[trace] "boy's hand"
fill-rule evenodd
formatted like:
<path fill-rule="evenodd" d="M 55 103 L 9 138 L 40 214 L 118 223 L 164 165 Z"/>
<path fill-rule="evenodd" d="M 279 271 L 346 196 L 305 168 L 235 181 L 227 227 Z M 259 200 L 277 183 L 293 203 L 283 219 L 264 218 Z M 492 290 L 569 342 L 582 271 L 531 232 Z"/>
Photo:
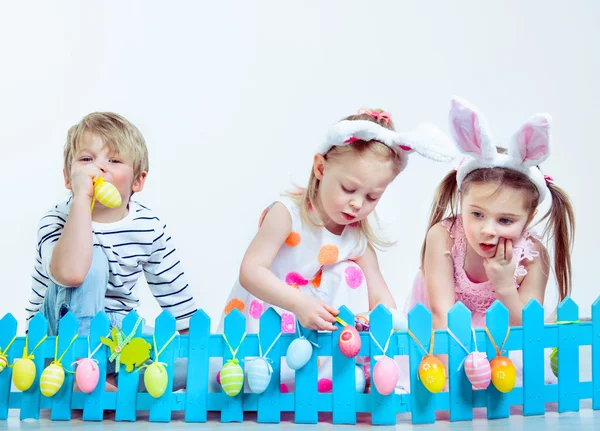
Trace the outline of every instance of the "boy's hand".
<path fill-rule="evenodd" d="M 495 255 L 491 258 L 485 259 L 483 263 L 486 274 L 497 292 L 506 288 L 514 288 L 514 276 L 516 268 L 516 262 L 513 258 L 513 250 L 512 241 L 504 238 L 500 238 L 497 246 Z"/>
<path fill-rule="evenodd" d="M 332 331 L 336 331 L 337 327 L 332 324 L 336 322 L 335 316 L 339 314 L 338 310 L 325 304 L 313 297 L 307 296 L 301 296 L 293 310 L 291 310 L 296 316 L 303 327 L 313 330 Z"/>
<path fill-rule="evenodd" d="M 102 173 L 98 167 L 92 164 L 89 164 L 76 169 L 71 172 L 71 186 L 74 197 L 87 197 L 91 200 L 94 196 L 93 179 L 100 177 Z"/>

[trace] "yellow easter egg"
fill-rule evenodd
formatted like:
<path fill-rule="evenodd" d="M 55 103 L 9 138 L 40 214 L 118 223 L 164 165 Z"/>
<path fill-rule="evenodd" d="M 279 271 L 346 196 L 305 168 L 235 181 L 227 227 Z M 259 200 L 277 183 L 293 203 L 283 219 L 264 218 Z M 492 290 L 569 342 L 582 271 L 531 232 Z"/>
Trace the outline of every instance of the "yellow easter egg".
<path fill-rule="evenodd" d="M 168 381 L 168 374 L 166 369 L 163 364 L 155 362 L 148 366 L 144 374 L 144 383 L 148 392 L 152 397 L 157 398 L 161 397 L 164 393 L 167 387 Z"/>
<path fill-rule="evenodd" d="M 427 356 L 422 359 L 418 369 L 420 379 L 426 389 L 433 393 L 438 393 L 443 389 L 446 381 L 446 374 L 445 369 L 441 361 L 437 358 L 433 356 Z"/>
<path fill-rule="evenodd" d="M 514 388 L 516 381 L 516 368 L 510 359 L 503 356 L 498 356 L 491 361 L 490 363 L 492 374 L 492 383 L 501 393 L 508 393 Z"/>
<path fill-rule="evenodd" d="M 43 395 L 47 397 L 51 397 L 57 393 L 63 385 L 65 374 L 63 368 L 57 364 L 53 363 L 43 370 L 40 380 L 40 389 Z"/>
<path fill-rule="evenodd" d="M 7 359 L 5 356 L 0 355 L 0 372 L 1 372 L 6 368 L 8 364 Z"/>
<path fill-rule="evenodd" d="M 24 391 L 28 390 L 32 385 L 36 375 L 36 368 L 34 363 L 31 359 L 25 358 L 19 358 L 13 366 L 13 371 L 12 378 L 15 385 L 19 390 Z"/>
<path fill-rule="evenodd" d="M 113 208 L 118 208 L 121 204 L 121 197 L 119 192 L 116 187 L 112 184 L 101 179 L 96 182 L 94 189 L 95 196 L 96 200 L 106 207 Z"/>

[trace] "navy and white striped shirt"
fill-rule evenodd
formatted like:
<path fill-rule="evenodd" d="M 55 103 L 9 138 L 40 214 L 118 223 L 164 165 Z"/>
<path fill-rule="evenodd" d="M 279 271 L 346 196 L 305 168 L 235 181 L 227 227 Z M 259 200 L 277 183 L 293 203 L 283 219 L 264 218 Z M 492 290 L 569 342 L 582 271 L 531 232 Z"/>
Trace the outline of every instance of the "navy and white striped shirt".
<path fill-rule="evenodd" d="M 138 307 L 137 286 L 139 278 L 144 275 L 153 294 L 160 306 L 172 313 L 176 319 L 178 330 L 189 328 L 189 320 L 196 310 L 196 305 L 172 240 L 166 230 L 166 225 L 148 208 L 134 201 L 130 201 L 129 212 L 124 219 L 114 223 L 92 223 L 94 247 L 101 247 L 108 259 L 109 265 L 108 284 L 105 297 L 105 311 L 112 312 L 126 313 Z M 59 285 L 50 274 L 50 264 L 53 248 L 61 235 L 70 210 L 70 200 L 57 205 L 41 219 L 38 231 L 38 239 L 34 269 L 32 276 L 32 290 L 27 311 L 29 320 L 40 310 L 49 282 Z"/>

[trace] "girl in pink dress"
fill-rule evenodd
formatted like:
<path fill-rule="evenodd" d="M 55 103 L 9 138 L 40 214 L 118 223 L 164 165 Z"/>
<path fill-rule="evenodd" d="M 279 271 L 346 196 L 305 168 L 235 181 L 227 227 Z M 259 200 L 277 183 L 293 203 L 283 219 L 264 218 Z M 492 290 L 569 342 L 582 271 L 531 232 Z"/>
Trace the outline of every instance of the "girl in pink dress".
<path fill-rule="evenodd" d="M 533 298 L 543 305 L 546 284 L 551 271 L 549 253 L 540 240 L 528 231 L 540 205 L 546 196 L 551 199 L 550 209 L 542 218 L 547 224 L 543 237 L 553 238 L 554 266 L 561 301 L 571 293 L 571 264 L 570 257 L 574 228 L 573 210 L 566 194 L 541 172 L 538 165 L 549 156 L 549 134 L 550 116 L 542 114 L 531 117 L 512 138 L 506 150 L 494 147 L 484 117 L 464 101 L 453 99 L 450 115 L 450 129 L 459 150 L 465 155 L 458 168 L 447 175 L 439 186 L 422 251 L 421 269 L 417 275 L 411 295 L 405 306 L 406 313 L 420 301 L 432 311 L 434 329 L 447 328 L 447 312 L 459 300 L 471 311 L 473 327 L 485 327 L 485 313 L 495 300 L 501 301 L 508 309 L 510 326 L 522 326 L 522 309 Z M 514 352 L 518 371 L 519 352 Z M 551 373 L 547 373 L 547 381 L 551 381 Z"/>

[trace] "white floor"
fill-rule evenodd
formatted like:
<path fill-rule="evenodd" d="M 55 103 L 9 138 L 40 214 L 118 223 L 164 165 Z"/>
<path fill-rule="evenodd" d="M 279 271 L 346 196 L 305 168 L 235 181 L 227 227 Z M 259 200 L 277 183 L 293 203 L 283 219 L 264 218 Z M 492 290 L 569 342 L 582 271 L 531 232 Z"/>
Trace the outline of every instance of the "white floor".
<path fill-rule="evenodd" d="M 283 414 L 281 424 L 268 425 L 256 423 L 256 415 L 249 413 L 245 415 L 246 420 L 243 424 L 237 423 L 228 424 L 219 423 L 219 413 L 210 413 L 208 422 L 203 424 L 183 422 L 183 413 L 174 413 L 172 421 L 168 424 L 147 422 L 147 415 L 139 415 L 137 423 L 114 422 L 114 415 L 106 414 L 104 422 L 85 422 L 81 420 L 80 413 L 74 411 L 74 418 L 68 422 L 51 421 L 47 413 L 38 421 L 32 420 L 20 421 L 18 417 L 18 409 L 10 412 L 8 421 L 0 422 L 0 429 L 8 428 L 15 429 L 95 429 L 99 430 L 110 429 L 128 430 L 141 429 L 145 430 L 172 429 L 197 428 L 218 428 L 224 430 L 239 430 L 243 428 L 260 429 L 265 428 L 290 429 L 298 427 L 305 429 L 329 429 L 334 427 L 331 423 L 331 415 L 322 414 L 318 425 L 297 425 L 293 423 L 293 414 Z M 522 430 L 534 430 L 538 431 L 558 429 L 573 430 L 600 430 L 600 411 L 591 411 L 591 401 L 582 401 L 580 412 L 557 414 L 555 404 L 544 416 L 532 417 L 522 417 L 518 409 L 514 409 L 512 417 L 505 419 L 489 421 L 485 420 L 485 410 L 480 409 L 475 412 L 475 420 L 468 422 L 449 422 L 441 411 L 438 420 L 435 424 L 414 426 L 417 430 L 459 430 L 482 429 L 503 429 L 509 427 L 511 431 Z M 396 429 L 413 429 L 410 420 L 410 414 L 398 415 Z M 360 414 L 357 427 L 370 427 L 370 414 Z M 381 429 L 393 429 L 393 427 L 381 427 Z"/>

